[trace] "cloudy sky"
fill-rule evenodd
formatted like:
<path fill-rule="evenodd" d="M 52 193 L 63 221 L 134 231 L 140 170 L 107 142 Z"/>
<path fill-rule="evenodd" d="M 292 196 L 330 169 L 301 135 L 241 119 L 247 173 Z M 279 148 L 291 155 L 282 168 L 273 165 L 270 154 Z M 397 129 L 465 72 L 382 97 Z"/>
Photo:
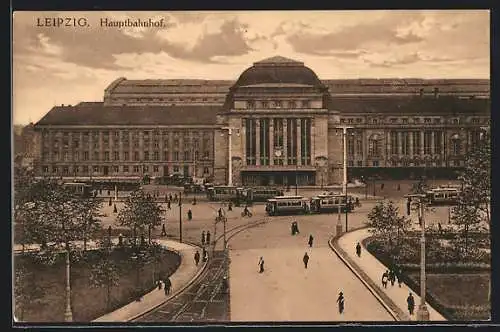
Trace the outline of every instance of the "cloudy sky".
<path fill-rule="evenodd" d="M 323 79 L 398 77 L 427 78 L 489 78 L 490 54 L 489 11 L 451 11 L 334 11 L 306 12 L 302 11 L 220 12 L 15 12 L 13 19 L 13 122 L 19 125 L 37 121 L 53 106 L 59 104 L 75 104 L 81 101 L 102 101 L 104 90 L 109 83 L 121 76 L 131 79 L 152 79 L 191 78 L 236 80 L 241 72 L 254 62 L 271 56 L 280 55 L 302 61 Z M 103 28 L 100 23 L 105 18 L 109 20 L 140 19 L 157 21 L 163 18 L 164 26 L 157 28 Z M 36 25 L 45 19 L 56 17 L 84 18 L 88 24 L 84 27 L 49 27 Z"/>

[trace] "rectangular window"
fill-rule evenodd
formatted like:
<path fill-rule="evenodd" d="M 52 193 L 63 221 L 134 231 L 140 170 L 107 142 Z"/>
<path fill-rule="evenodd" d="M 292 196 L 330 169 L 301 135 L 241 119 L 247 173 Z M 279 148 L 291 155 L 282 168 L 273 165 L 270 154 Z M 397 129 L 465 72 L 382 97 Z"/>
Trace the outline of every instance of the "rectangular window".
<path fill-rule="evenodd" d="M 144 165 L 143 168 L 143 172 L 149 172 L 149 166 L 148 165 Z"/>
<path fill-rule="evenodd" d="M 79 152 L 74 152 L 74 156 L 73 157 L 74 161 L 79 161 Z"/>
<path fill-rule="evenodd" d="M 153 168 L 153 172 L 158 173 L 159 171 L 159 167 L 156 165 L 154 165 Z"/>
<path fill-rule="evenodd" d="M 425 131 L 424 134 L 424 154 L 431 154 L 431 148 L 432 132 L 428 131 Z"/>
<path fill-rule="evenodd" d="M 124 160 L 128 161 L 129 159 L 129 153 L 130 152 L 126 151 L 124 153 Z"/>
<path fill-rule="evenodd" d="M 107 151 L 105 151 L 104 155 L 104 159 L 105 161 L 109 161 L 110 159 L 109 160 L 110 155 L 109 157 L 109 152 Z"/>
<path fill-rule="evenodd" d="M 130 166 L 127 165 L 123 166 L 123 171 L 124 173 L 128 173 L 129 171 L 129 167 Z"/>
<path fill-rule="evenodd" d="M 178 165 L 174 165 L 173 167 L 173 171 L 174 173 L 178 173 L 179 171 L 179 166 Z"/>
<path fill-rule="evenodd" d="M 163 160 L 168 161 L 169 160 L 168 155 L 168 151 L 163 151 Z"/>
<path fill-rule="evenodd" d="M 147 161 L 149 160 L 149 151 L 144 151 L 144 160 Z"/>
<path fill-rule="evenodd" d="M 140 171 L 139 166 L 135 165 L 133 167 L 133 172 L 135 173 L 139 173 Z"/>
<path fill-rule="evenodd" d="M 174 151 L 173 155 L 173 159 L 174 161 L 178 161 L 179 159 L 179 151 Z"/>
<path fill-rule="evenodd" d="M 48 173 L 49 171 L 49 167 L 47 166 L 43 166 L 42 170 L 43 168 L 43 173 Z"/>
<path fill-rule="evenodd" d="M 99 160 L 99 153 L 98 152 L 94 152 L 94 155 L 93 160 Z"/>
<path fill-rule="evenodd" d="M 89 167 L 87 166 L 83 166 L 83 172 L 84 174 L 88 174 L 89 170 Z"/>
<path fill-rule="evenodd" d="M 139 152 L 138 151 L 134 151 L 134 161 L 139 161 L 140 157 L 139 159 Z"/>
<path fill-rule="evenodd" d="M 55 165 L 52 169 L 52 173 L 55 174 L 59 173 L 58 172 L 58 167 L 56 166 Z"/>
<path fill-rule="evenodd" d="M 159 161 L 159 152 L 157 151 L 156 150 L 153 154 L 153 160 L 157 161 L 158 159 Z"/>
<path fill-rule="evenodd" d="M 205 174 L 209 174 L 209 168 L 208 167 L 204 167 L 203 169 L 203 173 Z"/>
<path fill-rule="evenodd" d="M 188 151 L 184 151 L 184 160 L 191 160 L 190 156 L 190 152 Z"/>
<path fill-rule="evenodd" d="M 114 167 L 113 165 L 113 171 L 114 173 L 118 173 L 119 171 L 119 167 L 115 165 Z"/>
<path fill-rule="evenodd" d="M 69 154 L 66 150 L 64 153 L 64 161 L 68 161 L 69 159 Z"/>
<path fill-rule="evenodd" d="M 379 161 L 375 160 L 372 162 L 373 167 L 378 167 L 379 165 Z"/>
<path fill-rule="evenodd" d="M 83 160 L 85 161 L 89 160 L 89 153 L 88 151 L 84 151 L 83 156 Z"/>
<path fill-rule="evenodd" d="M 210 154 L 210 152 L 208 151 L 204 151 L 203 154 L 203 158 L 208 159 Z"/>
<path fill-rule="evenodd" d="M 354 137 L 353 137 L 349 135 L 347 141 L 347 151 L 348 155 L 352 155 L 351 156 L 355 154 L 354 149 Z"/>
<path fill-rule="evenodd" d="M 357 166 L 360 167 L 362 167 L 362 161 L 360 160 L 357 161 Z"/>
<path fill-rule="evenodd" d="M 114 154 L 114 160 L 119 160 L 119 152 L 118 151 L 114 151 L 113 156 Z"/>
<path fill-rule="evenodd" d="M 95 173 L 99 173 L 99 166 L 93 166 L 93 172 Z"/>

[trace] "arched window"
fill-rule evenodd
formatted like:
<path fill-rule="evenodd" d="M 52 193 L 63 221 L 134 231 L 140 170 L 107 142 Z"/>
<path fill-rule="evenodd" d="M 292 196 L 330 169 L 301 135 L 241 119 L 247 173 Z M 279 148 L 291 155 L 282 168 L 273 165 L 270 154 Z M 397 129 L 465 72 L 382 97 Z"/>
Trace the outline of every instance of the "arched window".
<path fill-rule="evenodd" d="M 451 154 L 455 156 L 460 155 L 461 146 L 461 142 L 458 134 L 454 134 L 451 138 Z"/>
<path fill-rule="evenodd" d="M 381 138 L 379 135 L 375 134 L 369 137 L 368 144 L 369 150 L 368 152 L 369 156 L 375 157 L 376 156 L 380 156 L 381 154 L 381 146 L 382 146 L 381 142 Z"/>

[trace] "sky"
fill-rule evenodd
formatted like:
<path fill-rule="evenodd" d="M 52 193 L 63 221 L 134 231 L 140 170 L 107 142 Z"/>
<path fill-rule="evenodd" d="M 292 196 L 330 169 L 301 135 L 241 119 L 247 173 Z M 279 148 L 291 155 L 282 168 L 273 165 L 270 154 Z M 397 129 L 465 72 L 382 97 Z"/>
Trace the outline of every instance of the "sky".
<path fill-rule="evenodd" d="M 74 104 L 83 101 L 102 101 L 105 88 L 118 77 L 133 79 L 171 79 L 190 78 L 236 80 L 243 71 L 257 61 L 277 55 L 301 61 L 322 79 L 379 78 L 475 78 L 488 79 L 490 74 L 490 16 L 487 10 L 450 10 L 424 11 L 409 10 L 405 11 L 349 11 L 169 12 L 14 12 L 13 17 L 13 57 L 13 124 L 24 124 L 37 121 L 55 105 Z M 160 27 L 107 27 L 100 24 L 109 21 L 137 20 L 163 22 Z M 63 17 L 64 27 L 47 26 L 46 20 Z M 65 26 L 77 21 L 83 26 Z"/>

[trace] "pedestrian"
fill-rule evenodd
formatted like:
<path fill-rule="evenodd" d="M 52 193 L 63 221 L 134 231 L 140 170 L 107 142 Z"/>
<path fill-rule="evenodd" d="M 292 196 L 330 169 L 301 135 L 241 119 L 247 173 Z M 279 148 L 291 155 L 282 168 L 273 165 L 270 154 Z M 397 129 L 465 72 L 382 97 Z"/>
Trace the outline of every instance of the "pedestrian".
<path fill-rule="evenodd" d="M 171 210 L 171 200 L 168 200 L 167 205 L 167 209 L 170 210 Z"/>
<path fill-rule="evenodd" d="M 303 257 L 303 264 L 304 262 L 305 269 L 307 269 L 308 261 L 309 261 L 309 257 L 307 253 L 308 252 L 306 252 Z"/>
<path fill-rule="evenodd" d="M 408 309 L 410 315 L 413 315 L 415 305 L 415 301 L 413 296 L 412 293 L 409 293 L 409 295 L 407 299 Z"/>
<path fill-rule="evenodd" d="M 192 205 L 196 205 L 197 204 L 196 197 L 196 195 L 193 199 Z"/>
<path fill-rule="evenodd" d="M 205 244 L 205 231 L 202 231 L 201 242 L 204 247 Z"/>
<path fill-rule="evenodd" d="M 161 236 L 165 236 L 167 235 L 166 231 L 165 224 L 162 224 L 162 227 Z"/>
<path fill-rule="evenodd" d="M 402 282 L 403 284 L 403 270 L 399 267 L 397 270 L 396 276 L 398 279 L 398 285 L 400 289 L 401 287 Z"/>
<path fill-rule="evenodd" d="M 207 231 L 206 236 L 206 244 L 209 245 L 210 245 L 211 242 L 210 241 L 211 236 L 210 231 Z"/>
<path fill-rule="evenodd" d="M 298 225 L 297 221 L 294 222 L 295 226 L 295 232 L 298 234 L 300 234 L 298 227 Z"/>
<path fill-rule="evenodd" d="M 168 196 L 169 195 L 165 194 L 165 202 L 168 203 L 169 199 L 168 201 Z"/>
<path fill-rule="evenodd" d="M 202 255 L 203 253 L 202 261 L 205 262 L 207 261 L 208 257 L 207 251 L 206 248 L 203 248 Z"/>
<path fill-rule="evenodd" d="M 358 242 L 356 246 L 356 253 L 359 258 L 361 255 L 361 246 L 359 242 Z"/>
<path fill-rule="evenodd" d="M 340 292 L 338 297 L 337 300 L 339 313 L 342 314 L 344 310 L 345 300 L 344 295 L 343 297 L 343 292 Z"/>
<path fill-rule="evenodd" d="M 158 280 L 157 283 L 158 290 L 161 290 L 162 288 L 162 281 L 160 280 Z"/>
<path fill-rule="evenodd" d="M 381 190 L 385 189 L 384 188 L 384 183 L 382 183 L 381 186 Z"/>
<path fill-rule="evenodd" d="M 263 273 L 264 271 L 264 261 L 262 256 L 261 256 L 258 263 L 259 267 L 259 273 Z"/>
<path fill-rule="evenodd" d="M 228 204 L 228 211 L 232 211 L 232 203 L 231 200 Z"/>
<path fill-rule="evenodd" d="M 118 245 L 121 246 L 123 245 L 123 235 L 120 233 L 118 237 Z"/>
<path fill-rule="evenodd" d="M 112 204 L 112 199 L 110 196 L 109 199 L 108 205 L 111 206 Z"/>
<path fill-rule="evenodd" d="M 187 213 L 188 219 L 189 221 L 192 220 L 192 211 L 190 208 Z"/>
<path fill-rule="evenodd" d="M 291 235 L 294 236 L 295 234 L 295 224 L 293 221 L 291 224 Z"/>
<path fill-rule="evenodd" d="M 171 192 L 169 195 L 169 202 L 171 202 L 173 198 Z"/>
<path fill-rule="evenodd" d="M 308 242 L 310 248 L 311 247 L 313 246 L 313 236 L 311 235 L 310 234 Z"/>
<path fill-rule="evenodd" d="M 389 277 L 389 275 L 388 270 L 384 272 L 382 276 L 382 284 L 384 288 L 387 288 L 387 284 Z"/>
<path fill-rule="evenodd" d="M 355 202 L 357 207 L 360 207 L 360 202 L 358 197 L 356 197 Z"/>
<path fill-rule="evenodd" d="M 391 284 L 391 286 L 394 286 L 395 280 L 395 272 L 393 268 L 391 268 L 389 272 L 389 280 Z"/>
<path fill-rule="evenodd" d="M 399 192 L 401 189 L 400 184 L 398 184 L 397 189 Z"/>
<path fill-rule="evenodd" d="M 177 192 L 174 196 L 174 201 L 177 202 L 178 198 Z"/>
<path fill-rule="evenodd" d="M 168 276 L 164 281 L 164 287 L 165 295 L 169 295 L 171 290 L 171 287 L 172 285 L 170 280 Z"/>
<path fill-rule="evenodd" d="M 194 253 L 194 258 L 196 266 L 198 266 L 200 258 L 200 254 L 198 250 L 197 250 L 195 254 Z"/>
<path fill-rule="evenodd" d="M 441 223 L 438 223 L 438 229 L 440 236 L 442 233 L 442 227 Z"/>

